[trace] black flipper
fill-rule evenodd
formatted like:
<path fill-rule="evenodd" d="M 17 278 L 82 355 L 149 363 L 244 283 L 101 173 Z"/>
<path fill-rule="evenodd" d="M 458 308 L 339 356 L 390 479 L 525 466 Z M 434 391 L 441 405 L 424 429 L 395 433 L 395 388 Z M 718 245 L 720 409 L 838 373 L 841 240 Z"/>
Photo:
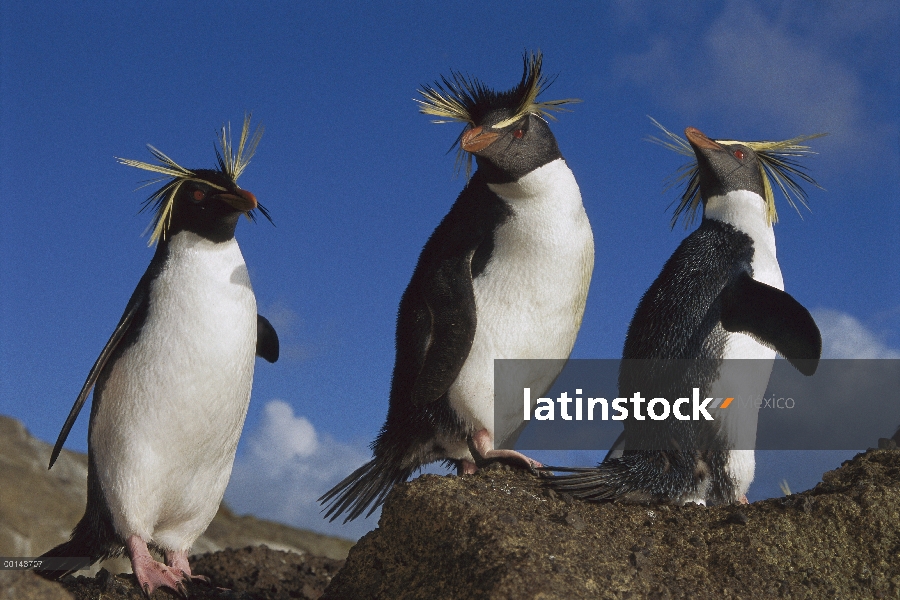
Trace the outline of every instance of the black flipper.
<path fill-rule="evenodd" d="M 445 394 L 457 377 L 465 362 L 474 339 L 476 323 L 476 310 L 470 263 L 471 256 L 445 261 L 425 284 L 422 295 L 430 316 L 430 327 L 429 340 L 412 393 L 413 404 L 428 404 L 435 401 Z"/>
<path fill-rule="evenodd" d="M 411 279 L 401 299 L 398 314 L 396 336 L 396 353 L 387 419 L 372 446 L 374 458 L 336 485 L 318 500 L 327 508 L 326 517 L 333 520 L 346 511 L 348 521 L 379 506 L 395 484 L 404 481 L 426 463 L 447 459 L 444 449 L 434 443 L 437 434 L 465 439 L 468 432 L 449 404 L 447 393 L 468 358 L 475 335 L 476 315 L 474 280 L 486 269 L 492 255 L 494 230 L 512 214 L 512 208 L 490 189 L 480 169 L 474 175 L 424 246 Z"/>
<path fill-rule="evenodd" d="M 721 321 L 723 328 L 729 331 L 749 334 L 778 352 L 803 374 L 809 376 L 815 373 L 821 356 L 822 342 L 819 330 L 809 311 L 787 293 L 755 280 L 745 272 L 723 290 L 721 297 Z"/>
<path fill-rule="evenodd" d="M 317 500 L 327 508 L 324 516 L 332 522 L 346 511 L 345 523 L 357 518 L 367 510 L 366 517 L 378 508 L 395 484 L 405 481 L 422 465 L 421 459 L 410 461 L 407 453 L 418 445 L 418 439 L 427 442 L 430 435 L 418 418 L 428 419 L 430 407 L 444 396 L 462 368 L 474 339 L 476 321 L 474 292 L 470 264 L 472 252 L 469 256 L 445 259 L 436 270 L 419 280 L 415 275 L 401 302 L 398 321 L 398 353 L 392 385 L 392 403 L 387 422 L 373 445 L 375 458 L 357 469 Z M 391 422 L 392 410 L 403 415 L 397 420 L 400 428 L 410 428 L 402 444 L 384 443 L 384 439 L 390 439 L 387 428 Z"/>
<path fill-rule="evenodd" d="M 266 318 L 258 314 L 257 317 L 257 332 L 256 355 L 271 363 L 275 363 L 278 359 L 280 346 L 278 337 L 274 328 Z"/>
<path fill-rule="evenodd" d="M 117 326 L 93 366 L 64 424 L 53 449 L 48 468 L 52 468 L 77 417 L 101 372 L 129 330 L 137 314 L 146 307 L 149 297 L 149 280 L 146 274 L 141 280 L 133 293 Z"/>

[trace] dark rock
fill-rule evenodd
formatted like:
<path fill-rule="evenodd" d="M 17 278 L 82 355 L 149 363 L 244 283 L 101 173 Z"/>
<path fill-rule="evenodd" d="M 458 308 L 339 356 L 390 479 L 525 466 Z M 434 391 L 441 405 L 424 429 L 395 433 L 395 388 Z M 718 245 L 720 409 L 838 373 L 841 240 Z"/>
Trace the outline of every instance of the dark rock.
<path fill-rule="evenodd" d="M 564 521 L 570 526 L 577 531 L 581 531 L 585 529 L 586 524 L 582 517 L 576 513 L 571 511 L 566 514 Z"/>
<path fill-rule="evenodd" d="M 231 549 L 192 558 L 191 565 L 195 574 L 208 576 L 215 585 L 232 589 L 237 592 L 245 592 L 255 598 L 264 598 L 268 600 L 278 600 L 292 598 L 306 598 L 313 600 L 319 598 L 340 568 L 344 566 L 344 561 L 317 556 L 302 555 L 269 549 L 265 546 L 255 546 L 241 549 Z"/>
<path fill-rule="evenodd" d="M 539 478 L 517 470 L 493 468 L 471 477 L 426 477 L 395 487 L 385 504 L 379 529 L 362 538 L 341 570 L 342 561 L 259 546 L 214 552 L 191 558 L 195 573 L 210 577 L 211 583 L 193 581 L 188 586 L 192 599 L 246 600 L 320 597 L 346 599 L 385 598 L 505 598 L 516 599 L 589 598 L 898 597 L 900 590 L 900 451 L 875 449 L 844 463 L 810 491 L 748 505 L 719 507 L 592 504 L 546 490 Z M 45 466 L 50 446 L 31 438 L 18 422 L 0 418 L 0 555 L 32 555 L 65 538 L 84 508 L 84 455 L 63 452 L 61 471 L 47 473 Z M 116 575 L 102 569 L 95 577 L 67 577 L 61 583 L 45 581 L 26 571 L 0 571 L 0 599 L 142 599 L 133 575 Z M 304 532 L 248 517 L 237 517 L 223 507 L 204 539 L 233 546 L 243 540 L 271 541 L 279 547 L 294 544 Z M 154 598 L 175 598 L 168 590 L 159 590 Z M 45 522 L 35 515 L 48 510 Z"/>
<path fill-rule="evenodd" d="M 749 520 L 747 514 L 741 511 L 737 511 L 730 514 L 726 517 L 725 522 L 730 524 L 745 525 Z"/>
<path fill-rule="evenodd" d="M 273 550 L 262 545 L 240 549 L 232 549 L 190 557 L 194 575 L 204 575 L 210 579 L 209 583 L 198 580 L 188 583 L 189 597 L 193 600 L 285 600 L 294 599 L 317 600 L 336 573 L 343 566 L 344 561 Z M 64 597 L 78 600 L 144 600 L 144 596 L 133 575 L 114 575 L 101 569 L 94 577 L 67 577 L 60 583 L 71 595 Z M 175 594 L 166 588 L 154 591 L 154 598 L 175 598 Z"/>
<path fill-rule="evenodd" d="M 63 586 L 56 582 L 47 581 L 30 571 L 0 570 L 0 600 L 73 600 L 73 596 L 65 590 Z"/>
<path fill-rule="evenodd" d="M 351 551 L 345 567 L 335 577 L 322 598 L 356 599 L 375 598 L 611 598 L 894 597 L 900 594 L 900 451 L 872 450 L 826 474 L 814 489 L 785 498 L 766 500 L 749 505 L 716 507 L 593 504 L 546 493 L 539 479 L 520 471 L 495 470 L 459 478 L 426 477 L 395 487 L 384 506 L 379 528 L 365 536 Z M 507 525 L 499 514 L 516 518 L 516 526 Z"/>

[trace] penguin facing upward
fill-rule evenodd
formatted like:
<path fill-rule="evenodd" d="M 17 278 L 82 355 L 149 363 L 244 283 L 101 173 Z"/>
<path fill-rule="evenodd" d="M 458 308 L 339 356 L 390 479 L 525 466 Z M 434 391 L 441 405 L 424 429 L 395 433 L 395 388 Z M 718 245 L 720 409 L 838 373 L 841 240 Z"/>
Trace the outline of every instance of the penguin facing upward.
<path fill-rule="evenodd" d="M 48 551 L 43 557 L 88 557 L 92 563 L 127 552 L 139 584 L 148 597 L 159 587 L 168 587 L 186 596 L 185 580 L 193 577 L 187 559 L 191 546 L 216 514 L 228 481 L 250 397 L 255 354 L 275 363 L 279 349 L 277 334 L 267 320 L 257 314 L 256 302 L 242 254 L 234 236 L 239 217 L 257 209 L 268 218 L 268 214 L 251 193 L 237 187 L 237 180 L 251 158 L 262 133 L 259 127 L 247 146 L 249 115 L 245 120 L 237 152 L 233 152 L 229 132 L 222 128 L 217 169 L 185 169 L 151 146 L 151 151 L 161 165 L 119 158 L 121 163 L 161 174 L 154 182 L 168 181 L 144 203 L 156 207 L 155 227 L 149 243 L 158 243 L 153 258 L 132 295 L 120 321 L 92 369 L 62 429 L 51 456 L 51 468 L 87 396 L 94 389 L 88 440 L 88 493 L 86 511 L 67 542 Z M 165 566 L 151 557 L 148 546 L 165 555 Z M 67 571 L 42 571 L 42 575 L 55 579 L 67 575 Z"/>
<path fill-rule="evenodd" d="M 810 152 L 799 143 L 816 135 L 779 142 L 713 141 L 695 128 L 686 128 L 687 142 L 661 127 L 671 141 L 659 143 L 682 153 L 695 156 L 696 164 L 681 168 L 688 184 L 671 224 L 687 209 L 694 213 L 702 200 L 703 218 L 700 226 L 681 243 L 640 301 L 628 330 L 619 375 L 619 396 L 627 398 L 640 391 L 644 398 L 679 398 L 699 387 L 700 397 L 764 396 L 776 351 L 807 376 L 814 374 L 821 351 L 821 335 L 809 312 L 785 291 L 776 253 L 773 225 L 776 219 L 770 176 L 796 208 L 788 189 L 805 205 L 803 192 L 792 176 L 814 183 L 793 159 Z M 625 422 L 625 430 L 604 461 L 595 468 L 547 468 L 576 473 L 551 479 L 549 485 L 582 498 L 630 502 L 723 504 L 744 501 L 754 473 L 754 446 L 758 411 L 755 402 L 736 402 L 727 410 L 714 411 L 715 421 L 636 419 L 632 413 Z"/>
<path fill-rule="evenodd" d="M 459 139 L 458 159 L 474 157 L 478 168 L 425 245 L 399 306 L 396 337 L 396 354 L 387 419 L 372 447 L 375 458 L 355 471 L 320 498 L 331 520 L 346 512 L 345 522 L 378 508 L 394 484 L 404 481 L 425 464 L 441 460 L 456 465 L 458 474 L 473 473 L 487 461 L 500 460 L 531 469 L 538 464 L 516 451 L 495 448 L 515 432 L 494 430 L 494 359 L 568 358 L 580 327 L 593 266 L 593 238 L 578 186 L 544 117 L 570 100 L 536 102 L 546 82 L 541 73 L 541 54 L 525 56 L 522 80 L 514 89 L 500 93 L 458 73 L 420 92 L 425 100 L 419 100 L 421 113 L 467 124 Z M 547 390 L 558 373 L 558 368 L 533 374 L 536 389 Z"/>

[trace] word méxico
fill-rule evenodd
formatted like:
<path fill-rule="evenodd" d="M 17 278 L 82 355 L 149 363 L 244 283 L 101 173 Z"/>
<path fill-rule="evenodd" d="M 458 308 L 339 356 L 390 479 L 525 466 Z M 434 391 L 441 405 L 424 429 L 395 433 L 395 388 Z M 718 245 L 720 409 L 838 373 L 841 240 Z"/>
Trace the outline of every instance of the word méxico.
<path fill-rule="evenodd" d="M 679 420 L 714 420 L 706 408 L 726 409 L 734 398 L 706 398 L 701 401 L 699 389 L 695 387 L 691 398 L 679 398 L 672 403 L 664 398 L 644 399 L 638 391 L 630 399 L 616 398 L 610 403 L 604 398 L 587 398 L 587 420 L 594 420 L 595 408 L 600 405 L 600 420 L 610 420 L 610 406 L 616 413 L 611 416 L 611 420 L 621 421 L 628 419 L 630 414 L 635 420 L 664 420 L 672 416 Z M 569 404 L 575 402 L 574 420 L 583 421 L 583 401 L 581 397 L 570 398 L 567 392 L 563 392 L 556 400 L 559 405 L 560 417 L 564 420 L 573 420 L 573 416 L 569 413 Z M 537 420 L 555 420 L 555 404 L 551 398 L 537 398 L 533 416 Z M 524 420 L 531 420 L 531 388 L 524 388 Z M 576 394 L 582 394 L 582 389 L 575 389 Z M 642 412 L 643 405 L 646 401 L 646 413 Z M 689 414 L 684 413 L 681 409 L 690 410 Z M 629 414 L 629 402 L 633 411 Z"/>

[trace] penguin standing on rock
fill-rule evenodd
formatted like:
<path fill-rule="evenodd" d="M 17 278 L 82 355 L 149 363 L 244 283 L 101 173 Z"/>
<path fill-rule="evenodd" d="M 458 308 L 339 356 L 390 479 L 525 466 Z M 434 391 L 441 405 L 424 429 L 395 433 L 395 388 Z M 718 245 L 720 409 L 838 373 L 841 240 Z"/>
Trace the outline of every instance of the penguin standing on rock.
<path fill-rule="evenodd" d="M 547 82 L 541 74 L 541 55 L 525 56 L 522 81 L 511 90 L 499 93 L 459 73 L 421 91 L 420 112 L 441 118 L 437 122 L 463 122 L 467 125 L 459 138 L 458 162 L 466 152 L 467 176 L 472 155 L 478 167 L 454 204 L 427 242 L 400 303 L 396 337 L 396 356 L 387 419 L 372 447 L 374 457 L 320 498 L 331 520 L 346 512 L 345 522 L 380 505 L 394 484 L 405 480 L 422 466 L 441 459 L 456 465 L 459 474 L 473 473 L 487 462 L 498 460 L 531 469 L 540 465 L 516 451 L 495 448 L 515 432 L 494 430 L 494 359 L 564 359 L 569 356 L 581 323 L 593 266 L 593 237 L 575 178 L 563 158 L 544 117 L 572 100 L 536 101 Z M 558 367 L 531 374 L 535 390 L 546 391 L 558 374 Z"/>
<path fill-rule="evenodd" d="M 229 132 L 222 128 L 217 170 L 187 170 L 150 145 L 159 165 L 119 158 L 123 164 L 158 173 L 166 183 L 144 203 L 156 209 L 155 226 L 150 243 L 157 243 L 155 254 L 130 299 L 121 320 L 91 370 L 57 440 L 50 461 L 51 468 L 87 396 L 94 389 L 89 428 L 88 498 L 85 513 L 67 542 L 48 551 L 43 557 L 88 557 L 92 563 L 127 552 L 140 587 L 148 597 L 159 587 L 168 587 L 186 596 L 185 580 L 193 578 L 187 558 L 191 546 L 216 514 L 227 484 L 251 394 L 255 354 L 275 363 L 279 350 L 277 334 L 267 320 L 259 315 L 244 259 L 234 236 L 239 217 L 257 209 L 268 218 L 268 214 L 251 193 L 239 188 L 236 182 L 252 156 L 263 131 L 259 128 L 248 143 L 249 117 L 245 118 L 237 153 L 233 152 Z M 151 557 L 148 546 L 165 555 L 165 566 Z M 59 578 L 71 571 L 40 571 L 45 577 Z"/>
<path fill-rule="evenodd" d="M 754 474 L 754 447 L 758 412 L 757 404 L 746 400 L 764 396 L 776 351 L 807 376 L 814 374 L 821 352 L 821 335 L 809 312 L 785 291 L 776 255 L 773 224 L 776 220 L 771 177 L 796 209 L 789 189 L 804 206 L 804 193 L 793 177 L 815 184 L 794 160 L 811 152 L 800 143 L 817 135 L 778 142 L 713 141 L 695 128 L 685 129 L 687 141 L 661 127 L 670 140 L 658 142 L 697 161 L 682 168 L 681 178 L 689 181 L 671 224 L 688 208 L 693 214 L 703 200 L 702 224 L 681 243 L 640 301 L 628 330 L 619 375 L 619 396 L 629 398 L 638 391 L 647 400 L 659 397 L 673 401 L 699 388 L 699 399 L 743 396 L 742 400 L 713 411 L 713 422 L 687 407 L 663 420 L 629 415 L 624 431 L 605 460 L 595 468 L 572 469 L 551 467 L 547 469 L 576 472 L 550 480 L 550 485 L 580 498 L 629 502 L 723 504 L 746 501 L 746 493 Z"/>

